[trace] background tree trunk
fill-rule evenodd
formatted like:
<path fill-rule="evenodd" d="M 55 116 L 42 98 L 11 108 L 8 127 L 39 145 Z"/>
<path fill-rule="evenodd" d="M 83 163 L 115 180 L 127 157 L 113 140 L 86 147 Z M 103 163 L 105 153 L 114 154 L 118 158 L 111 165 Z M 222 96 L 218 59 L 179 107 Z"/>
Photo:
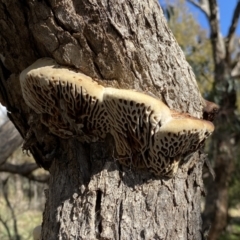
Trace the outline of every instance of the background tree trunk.
<path fill-rule="evenodd" d="M 60 64 L 75 68 L 89 76 L 100 79 L 104 85 L 122 88 L 131 88 L 154 95 L 166 102 L 170 108 L 189 113 L 197 117 L 201 117 L 203 104 L 194 76 L 172 34 L 169 30 L 158 2 L 153 0 L 140 1 L 136 0 L 126 1 L 103 0 L 99 1 L 76 0 L 60 1 L 0 1 L 0 32 L 1 73 L 0 90 L 0 100 L 10 111 L 9 116 L 24 138 L 28 139 L 24 146 L 30 149 L 38 164 L 49 170 L 51 175 L 43 219 L 42 239 L 79 239 L 202 239 L 202 224 L 200 214 L 200 202 L 202 191 L 202 173 L 203 157 L 196 152 L 187 163 L 181 167 L 173 179 L 156 178 L 147 172 L 122 167 L 112 156 L 113 141 L 110 135 L 105 141 L 91 144 L 82 144 L 73 139 L 67 141 L 52 135 L 38 120 L 38 116 L 27 107 L 23 100 L 19 83 L 19 73 L 39 57 L 52 57 Z"/>
<path fill-rule="evenodd" d="M 22 138 L 14 126 L 11 121 L 7 120 L 1 127 L 0 125 L 0 140 L 1 138 L 0 145 L 0 165 L 2 165 L 7 159 L 16 149 L 18 147 L 19 147 L 23 140 L 22 139 Z"/>
<path fill-rule="evenodd" d="M 214 85 L 211 93 L 210 100 L 217 102 L 220 106 L 220 110 L 215 121 L 216 129 L 212 139 L 213 149 L 215 150 L 212 156 L 216 178 L 214 182 L 210 179 L 207 188 L 206 207 L 203 214 L 204 228 L 208 228 L 211 224 L 211 228 L 209 234 L 209 240 L 217 240 L 227 225 L 229 201 L 228 197 L 229 185 L 234 169 L 234 163 L 236 156 L 234 153 L 239 140 L 239 119 L 235 112 L 236 111 L 237 95 L 235 82 L 233 76 L 233 63 L 234 37 L 240 14 L 240 1 L 236 1 L 236 6 L 233 12 L 231 24 L 226 38 L 223 37 L 220 30 L 219 15 L 219 8 L 216 0 L 204 0 L 200 1 L 194 0 L 187 0 L 199 8 L 206 16 L 209 23 L 211 36 L 210 35 L 213 52 L 214 66 Z M 235 69 L 235 74 L 239 76 L 239 70 Z"/>

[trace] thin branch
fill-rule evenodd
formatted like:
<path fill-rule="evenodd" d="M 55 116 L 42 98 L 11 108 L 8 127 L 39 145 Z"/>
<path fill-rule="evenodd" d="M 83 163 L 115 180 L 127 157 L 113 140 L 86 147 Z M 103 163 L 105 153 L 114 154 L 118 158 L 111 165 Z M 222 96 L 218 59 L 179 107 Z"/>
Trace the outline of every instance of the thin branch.
<path fill-rule="evenodd" d="M 240 14 L 240 0 L 238 0 L 238 2 L 235 8 L 232 19 L 228 34 L 226 38 L 226 50 L 229 56 L 231 53 L 231 44 L 237 27 Z"/>
<path fill-rule="evenodd" d="M 36 175 L 32 174 L 33 171 L 39 168 L 36 163 L 32 163 L 16 165 L 9 163 L 5 163 L 0 166 L 0 172 L 6 172 L 14 174 L 18 174 L 31 180 L 43 183 L 46 183 L 48 180 L 49 179 L 49 175 L 47 174 Z"/>
<path fill-rule="evenodd" d="M 47 183 L 49 180 L 49 175 L 47 174 L 35 175 L 31 174 L 27 176 L 23 176 L 29 179 L 30 180 L 42 183 Z"/>
<path fill-rule="evenodd" d="M 7 224 L 7 221 L 4 221 L 1 216 L 0 214 L 0 221 L 6 230 L 9 238 L 9 240 L 12 240 L 12 236 L 11 235 L 10 230 Z"/>
<path fill-rule="evenodd" d="M 211 42 L 212 44 L 214 61 L 216 70 L 217 69 L 221 69 L 226 55 L 226 50 L 223 37 L 222 37 L 219 24 L 219 11 L 218 7 L 217 0 L 197 0 L 199 1 L 193 0 L 186 0 L 189 2 L 200 9 L 206 16 L 210 26 L 211 34 Z M 222 74 L 217 72 L 216 76 L 220 76 Z M 217 68 L 216 67 L 217 66 L 221 66 L 221 67 Z"/>
<path fill-rule="evenodd" d="M 203 0 L 199 2 L 198 2 L 194 0 L 187 0 L 188 2 L 192 4 L 196 7 L 200 9 L 207 17 L 208 19 L 210 15 L 210 11 L 208 1 L 204 0 Z"/>
<path fill-rule="evenodd" d="M 231 72 L 231 77 L 235 78 L 239 78 L 240 76 L 240 60 L 238 60 L 238 61 L 234 67 L 233 68 Z"/>
<path fill-rule="evenodd" d="M 26 163 L 18 165 L 13 164 L 9 163 L 6 162 L 0 166 L 0 171 L 3 172 L 7 172 L 15 174 L 24 175 L 24 176 L 30 174 L 30 173 L 38 168 L 37 164 L 33 163 Z"/>
<path fill-rule="evenodd" d="M 238 0 L 238 2 L 234 11 L 233 17 L 231 23 L 231 27 L 230 25 L 229 31 L 227 37 L 228 41 L 230 42 L 232 37 L 234 34 L 236 30 L 240 14 L 240 0 Z"/>
<path fill-rule="evenodd" d="M 222 71 L 223 71 L 226 59 L 226 48 L 225 43 L 220 30 L 220 20 L 219 9 L 218 5 L 217 0 L 207 0 L 209 1 L 210 15 L 209 20 L 211 32 L 211 41 L 215 66 L 215 80 L 219 81 L 222 80 L 224 75 Z"/>
<path fill-rule="evenodd" d="M 2 184 L 3 188 L 2 187 L 3 191 L 3 196 L 7 205 L 7 206 L 9 209 L 11 213 L 13 221 L 13 226 L 15 234 L 16 240 L 20 240 L 20 237 L 18 232 L 17 221 L 15 213 L 10 201 L 8 196 L 7 181 L 4 181 L 6 182 Z"/>

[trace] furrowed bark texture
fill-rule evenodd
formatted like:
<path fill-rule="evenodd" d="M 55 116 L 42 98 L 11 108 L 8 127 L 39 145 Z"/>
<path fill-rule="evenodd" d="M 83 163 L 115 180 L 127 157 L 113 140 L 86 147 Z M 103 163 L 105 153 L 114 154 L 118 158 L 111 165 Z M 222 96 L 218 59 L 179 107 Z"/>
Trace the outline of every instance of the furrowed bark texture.
<path fill-rule="evenodd" d="M 201 233 L 200 201 L 202 190 L 202 181 L 201 176 L 203 160 L 197 152 L 178 172 L 177 176 L 172 179 L 155 178 L 147 172 L 124 168 L 118 164 L 118 160 L 112 157 L 113 140 L 109 135 L 104 142 L 81 144 L 74 139 L 64 140 L 52 135 L 38 120 L 38 116 L 26 106 L 21 95 L 18 76 L 20 72 L 39 57 L 52 57 L 60 64 L 75 68 L 88 75 L 101 81 L 106 86 L 112 86 L 120 88 L 131 88 L 154 95 L 166 102 L 169 107 L 184 112 L 188 112 L 197 117 L 201 117 L 203 103 L 193 74 L 172 34 L 168 29 L 161 10 L 156 0 L 140 1 L 136 0 L 122 1 L 107 0 L 97 1 L 92 0 L 58 1 L 13 1 L 1 1 L 0 6 L 0 42 L 1 64 L 0 101 L 5 104 L 10 112 L 10 117 L 21 133 L 27 140 L 25 147 L 30 149 L 37 162 L 49 170 L 51 174 L 43 220 L 42 239 L 172 239 L 202 239 Z"/>

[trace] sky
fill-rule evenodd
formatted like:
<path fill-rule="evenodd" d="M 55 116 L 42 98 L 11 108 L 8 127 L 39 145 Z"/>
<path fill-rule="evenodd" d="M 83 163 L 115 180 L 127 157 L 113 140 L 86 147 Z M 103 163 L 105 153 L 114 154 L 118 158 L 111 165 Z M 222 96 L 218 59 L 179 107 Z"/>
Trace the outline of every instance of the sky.
<path fill-rule="evenodd" d="M 1 102 L 0 104 L 0 127 L 6 120 L 6 108 L 1 105 Z"/>
<path fill-rule="evenodd" d="M 217 0 L 218 4 L 219 4 L 220 18 L 220 24 L 222 35 L 225 36 L 227 35 L 229 27 L 230 26 L 233 13 L 233 11 L 236 5 L 238 0 Z M 188 6 L 189 6 L 191 11 L 196 15 L 202 27 L 206 29 L 209 29 L 208 23 L 204 14 L 191 4 L 189 2 Z M 240 23 L 238 23 L 237 31 L 236 32 L 239 37 L 240 35 Z"/>

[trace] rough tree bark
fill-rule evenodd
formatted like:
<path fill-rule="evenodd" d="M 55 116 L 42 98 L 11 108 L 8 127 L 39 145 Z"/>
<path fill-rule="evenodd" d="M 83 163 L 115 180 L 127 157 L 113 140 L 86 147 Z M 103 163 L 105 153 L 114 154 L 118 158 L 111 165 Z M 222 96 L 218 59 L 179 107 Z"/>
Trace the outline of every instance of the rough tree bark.
<path fill-rule="evenodd" d="M 102 80 L 103 84 L 120 88 L 131 88 L 154 95 L 166 102 L 170 108 L 189 113 L 197 118 L 202 116 L 203 101 L 199 92 L 194 75 L 175 39 L 167 26 L 161 9 L 155 0 L 140 1 L 136 0 L 121 1 L 107 0 L 98 1 L 94 0 L 37 1 L 33 0 L 8 1 L 0 0 L 0 40 L 1 66 L 0 99 L 10 112 L 9 116 L 25 139 L 29 139 L 25 146 L 30 149 L 38 164 L 49 170 L 51 175 L 43 219 L 42 239 L 182 239 L 202 239 L 202 223 L 200 213 L 200 202 L 202 191 L 202 166 L 204 161 L 199 152 L 195 153 L 186 164 L 181 166 L 175 177 L 171 179 L 157 178 L 145 171 L 125 168 L 118 164 L 118 160 L 113 158 L 110 151 L 113 146 L 111 135 L 105 141 L 89 144 L 81 144 L 76 139 L 64 140 L 50 134 L 46 128 L 38 122 L 38 116 L 27 107 L 23 100 L 19 83 L 19 73 L 39 57 L 52 57 L 60 64 L 75 68 L 89 76 Z"/>
<path fill-rule="evenodd" d="M 216 128 L 215 134 L 213 134 L 212 142 L 215 150 L 212 157 L 213 158 L 214 168 L 217 177 L 213 183 L 210 179 L 207 189 L 208 192 L 206 200 L 206 206 L 203 217 L 206 228 L 211 225 L 211 229 L 209 233 L 209 239 L 214 240 L 219 239 L 220 234 L 227 227 L 228 207 L 229 202 L 228 195 L 229 185 L 234 169 L 234 159 L 236 156 L 235 152 L 239 137 L 238 129 L 239 123 L 237 115 L 235 114 L 237 97 L 236 94 L 236 87 L 234 81 L 234 77 L 239 77 L 240 70 L 239 65 L 240 60 L 238 58 L 237 65 L 232 63 L 237 60 L 232 58 L 232 54 L 234 50 L 234 37 L 240 14 L 240 1 L 238 1 L 232 15 L 232 19 L 227 36 L 224 38 L 221 33 L 220 29 L 218 4 L 216 0 L 207 0 L 201 1 L 187 0 L 203 11 L 209 22 L 211 35 L 210 36 L 212 45 L 214 62 L 215 66 L 214 85 L 210 98 L 212 100 L 218 101 L 218 103 L 221 107 L 215 122 Z M 215 188 L 215 192 L 211 190 Z"/>

